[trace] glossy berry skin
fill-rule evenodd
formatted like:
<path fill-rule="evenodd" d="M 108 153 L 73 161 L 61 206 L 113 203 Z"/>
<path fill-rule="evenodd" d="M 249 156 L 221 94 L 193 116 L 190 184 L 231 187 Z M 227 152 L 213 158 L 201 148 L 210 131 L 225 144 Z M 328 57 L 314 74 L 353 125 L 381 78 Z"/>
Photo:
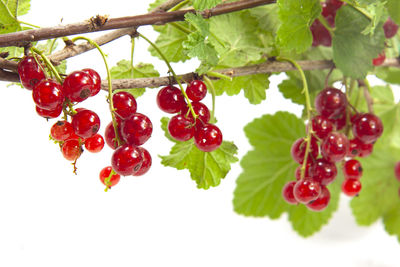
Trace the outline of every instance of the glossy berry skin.
<path fill-rule="evenodd" d="M 148 172 L 152 164 L 152 158 L 150 154 L 146 149 L 142 147 L 138 147 L 139 150 L 141 151 L 143 160 L 140 169 L 132 174 L 135 176 L 139 176 L 143 175 Z"/>
<path fill-rule="evenodd" d="M 112 167 L 111 166 L 107 166 L 100 171 L 99 178 L 102 183 L 109 188 L 110 188 L 116 185 L 120 180 L 120 175 L 118 174 L 113 174 L 110 178 L 109 182 L 106 184 L 105 180 L 109 177 L 112 171 Z"/>
<path fill-rule="evenodd" d="M 223 138 L 222 133 L 218 127 L 216 125 L 212 124 L 205 124 L 200 127 L 196 128 L 194 136 L 194 142 L 197 148 L 202 151 L 206 152 L 210 152 L 216 150 L 222 144 Z"/>
<path fill-rule="evenodd" d="M 334 181 L 337 175 L 337 169 L 335 164 L 328 161 L 322 158 L 315 160 L 311 167 L 310 172 L 313 180 L 316 181 L 322 185 L 328 185 Z"/>
<path fill-rule="evenodd" d="M 72 125 L 67 121 L 62 120 L 64 121 L 59 121 L 54 124 L 51 128 L 50 130 L 50 134 L 53 139 L 57 141 L 64 141 L 70 138 L 74 133 L 74 131 Z"/>
<path fill-rule="evenodd" d="M 333 131 L 333 125 L 331 121 L 324 117 L 320 115 L 318 115 L 312 118 L 312 128 L 315 133 L 316 136 L 321 139 L 325 138 L 329 133 Z"/>
<path fill-rule="evenodd" d="M 186 93 L 190 100 L 191 100 L 195 102 L 202 101 L 200 100 L 204 99 L 207 93 L 207 88 L 205 84 L 202 81 L 198 80 L 194 80 L 187 86 L 186 91 Z"/>
<path fill-rule="evenodd" d="M 198 116 L 196 120 L 196 125 L 202 125 L 209 122 L 210 118 L 210 112 L 207 106 L 204 104 L 200 102 L 191 102 L 192 106 L 194 111 Z M 185 106 L 182 110 L 181 114 L 186 115 L 190 118 L 193 119 L 193 117 L 190 111 L 189 112 L 189 107 Z"/>
<path fill-rule="evenodd" d="M 168 124 L 168 130 L 171 136 L 175 139 L 179 141 L 186 141 L 191 139 L 194 135 L 195 129 L 194 124 L 194 120 L 190 117 L 186 117 L 182 114 L 178 114 L 178 115 L 173 116 L 170 120 Z"/>
<path fill-rule="evenodd" d="M 70 161 L 74 161 L 79 158 L 82 152 L 82 149 L 80 144 L 78 140 L 71 139 L 73 140 L 68 140 L 64 142 L 61 148 L 62 153 L 65 159 L 69 160 Z"/>
<path fill-rule="evenodd" d="M 385 37 L 389 39 L 390 38 L 394 37 L 397 33 L 399 26 L 389 17 L 386 22 L 385 22 L 383 26 Z"/>
<path fill-rule="evenodd" d="M 342 192 L 347 195 L 347 196 L 352 197 L 356 196 L 361 191 L 362 185 L 361 187 L 361 182 L 357 179 L 345 179 L 342 184 Z"/>
<path fill-rule="evenodd" d="M 115 171 L 117 173 L 123 176 L 127 176 L 132 175 L 140 169 L 143 161 L 142 152 L 137 146 L 133 145 L 125 144 L 116 149 L 112 155 L 111 162 L 112 167 Z"/>
<path fill-rule="evenodd" d="M 100 134 L 95 134 L 95 135 L 91 137 L 86 139 L 84 144 L 87 151 L 88 151 L 92 153 L 97 153 L 101 151 L 103 149 L 105 142 L 103 138 Z"/>
<path fill-rule="evenodd" d="M 386 58 L 385 52 L 383 50 L 377 57 L 372 60 L 372 64 L 375 66 L 379 66 L 383 64 Z"/>
<path fill-rule="evenodd" d="M 317 199 L 321 192 L 321 187 L 319 183 L 310 179 L 304 179 L 297 181 L 295 185 L 294 184 L 293 192 L 295 199 L 300 203 L 306 204 L 312 201 Z"/>
<path fill-rule="evenodd" d="M 317 212 L 325 210 L 328 205 L 330 201 L 330 193 L 328 189 L 324 186 L 321 186 L 321 192 L 317 199 L 306 204 L 307 208 L 313 211 L 317 211 Z"/>
<path fill-rule="evenodd" d="M 36 62 L 33 56 L 25 56 L 18 64 L 18 68 L 17 68 L 20 79 L 21 82 L 24 88 L 31 90 L 33 90 L 36 84 L 40 82 L 42 80 L 46 78 L 44 73 L 41 68 Z"/>
<path fill-rule="evenodd" d="M 347 104 L 347 100 L 346 96 L 343 92 L 338 89 L 328 87 L 319 92 L 315 99 L 315 107 L 319 114 L 329 119 L 339 115 L 339 114 L 345 110 Z"/>
<path fill-rule="evenodd" d="M 70 101 L 75 102 L 81 102 L 88 98 L 91 94 L 94 85 L 92 77 L 88 74 L 82 71 L 74 71 L 67 76 L 64 81 L 63 86 L 65 95 Z"/>
<path fill-rule="evenodd" d="M 345 109 L 339 113 L 339 114 L 335 116 L 330 118 L 330 120 L 334 126 L 334 129 L 337 131 L 339 131 L 343 129 L 346 125 L 347 124 L 346 109 Z"/>
<path fill-rule="evenodd" d="M 119 146 L 115 137 L 115 133 L 114 129 L 113 124 L 111 121 L 106 127 L 104 136 L 105 140 L 105 141 L 110 148 L 115 149 Z M 117 125 L 119 125 L 118 129 L 118 133 L 121 140 L 122 136 L 120 129 L 121 122 L 117 120 Z"/>
<path fill-rule="evenodd" d="M 321 154 L 323 158 L 330 162 L 337 162 L 343 160 L 346 155 L 347 155 L 349 146 L 349 142 L 347 138 L 344 134 L 336 132 L 332 132 L 325 138 L 323 140 L 321 144 Z"/>
<path fill-rule="evenodd" d="M 84 68 L 86 69 L 82 69 L 82 71 L 89 75 L 92 78 L 93 86 L 90 88 L 91 94 L 90 96 L 94 96 L 99 93 L 99 92 L 101 89 L 101 78 L 99 74 L 95 70 L 88 68 Z"/>
<path fill-rule="evenodd" d="M 153 126 L 151 121 L 146 115 L 139 113 L 135 113 L 126 120 L 122 121 L 121 126 L 121 135 L 123 140 L 128 144 L 132 144 L 138 146 L 144 144 L 151 136 L 153 130 Z"/>
<path fill-rule="evenodd" d="M 48 110 L 40 108 L 41 107 L 36 106 L 36 111 L 38 115 L 47 119 L 56 118 L 61 114 L 62 110 L 62 105 L 59 106 L 52 110 Z"/>
<path fill-rule="evenodd" d="M 372 153 L 373 149 L 373 144 L 366 144 L 362 143 L 359 139 L 355 138 L 349 141 L 349 148 L 347 156 L 348 157 L 354 158 L 355 157 L 366 157 L 370 155 Z"/>
<path fill-rule="evenodd" d="M 311 177 L 311 170 L 312 164 L 311 162 L 307 162 L 304 175 L 304 179 L 312 178 Z M 300 165 L 296 168 L 295 173 L 295 177 L 298 182 L 299 179 L 300 181 L 302 177 L 301 176 L 301 171 L 302 165 Z"/>
<path fill-rule="evenodd" d="M 296 183 L 296 181 L 291 181 L 286 183 L 282 190 L 282 195 L 284 199 L 288 204 L 292 204 L 293 205 L 298 204 L 298 202 L 294 196 L 293 191 L 294 187 Z"/>
<path fill-rule="evenodd" d="M 157 97 L 157 104 L 160 109 L 165 112 L 168 113 L 172 114 L 180 112 L 185 105 L 186 107 L 186 103 L 183 96 L 181 90 L 178 88 L 170 85 L 165 87 L 164 87 L 158 92 Z"/>
<path fill-rule="evenodd" d="M 371 144 L 373 143 L 382 135 L 383 131 L 383 126 L 382 122 L 379 117 L 373 114 L 369 113 L 363 113 L 365 114 L 360 114 L 355 120 L 353 123 L 353 127 L 352 128 L 354 137 L 358 139 L 363 143 L 366 144 Z"/>
<path fill-rule="evenodd" d="M 342 170 L 345 178 L 348 179 L 360 179 L 362 175 L 363 170 L 362 169 L 361 163 L 357 160 L 353 159 L 350 159 L 344 163 L 343 168 Z"/>
<path fill-rule="evenodd" d="M 305 155 L 306 147 L 306 143 L 304 139 L 305 138 L 299 138 L 292 144 L 291 151 L 291 155 L 294 160 L 299 164 L 303 164 Z M 316 159 L 319 153 L 318 143 L 317 142 L 315 138 L 311 138 L 310 147 L 307 162 L 311 162 L 313 158 Z"/>
<path fill-rule="evenodd" d="M 32 92 L 32 96 L 34 101 L 37 106 L 43 109 L 49 110 L 53 110 L 64 103 L 64 96 L 62 90 L 62 86 L 56 82 L 52 80 L 48 79 L 43 79 L 36 85 Z"/>
<path fill-rule="evenodd" d="M 90 110 L 81 110 L 72 117 L 72 124 L 75 134 L 84 139 L 89 138 L 93 136 L 97 133 L 100 128 L 100 120 L 97 114 L 94 112 Z"/>
<path fill-rule="evenodd" d="M 112 101 L 113 99 L 113 105 L 115 110 L 115 114 L 121 118 L 122 119 L 126 119 L 134 113 L 136 113 L 137 107 L 137 103 L 133 95 L 127 92 L 120 92 L 113 94 Z"/>
<path fill-rule="evenodd" d="M 398 161 L 395 165 L 394 170 L 394 174 L 397 180 L 400 182 L 400 161 Z"/>

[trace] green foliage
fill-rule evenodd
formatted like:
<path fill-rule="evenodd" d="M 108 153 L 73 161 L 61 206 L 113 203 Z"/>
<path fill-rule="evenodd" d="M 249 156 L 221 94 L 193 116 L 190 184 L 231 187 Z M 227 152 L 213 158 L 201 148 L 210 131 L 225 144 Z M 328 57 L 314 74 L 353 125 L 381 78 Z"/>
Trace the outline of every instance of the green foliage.
<path fill-rule="evenodd" d="M 398 24 L 400 24 L 400 1 L 396 0 L 387 0 L 387 6 L 388 12 L 391 18 Z"/>
<path fill-rule="evenodd" d="M 193 0 L 193 6 L 196 10 L 200 10 L 201 11 L 207 9 L 213 8 L 214 7 L 223 1 L 221 0 Z"/>

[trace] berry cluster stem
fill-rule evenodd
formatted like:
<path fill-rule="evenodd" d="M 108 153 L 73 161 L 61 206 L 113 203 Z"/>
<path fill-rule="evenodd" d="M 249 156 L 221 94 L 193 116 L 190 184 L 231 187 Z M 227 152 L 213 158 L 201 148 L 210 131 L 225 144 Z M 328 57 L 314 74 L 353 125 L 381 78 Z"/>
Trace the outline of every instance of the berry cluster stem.
<path fill-rule="evenodd" d="M 59 83 L 62 84 L 63 81 L 57 70 L 56 70 L 54 66 L 49 59 L 45 56 L 43 52 L 34 47 L 31 47 L 31 51 L 41 56 L 46 65 L 51 71 L 54 75 Z"/>
<path fill-rule="evenodd" d="M 209 87 L 212 97 L 212 105 L 211 116 L 211 120 L 212 122 L 216 122 L 215 113 L 215 108 L 216 92 L 213 84 L 211 80 L 206 76 L 203 77 L 205 83 L 206 83 L 208 89 Z"/>

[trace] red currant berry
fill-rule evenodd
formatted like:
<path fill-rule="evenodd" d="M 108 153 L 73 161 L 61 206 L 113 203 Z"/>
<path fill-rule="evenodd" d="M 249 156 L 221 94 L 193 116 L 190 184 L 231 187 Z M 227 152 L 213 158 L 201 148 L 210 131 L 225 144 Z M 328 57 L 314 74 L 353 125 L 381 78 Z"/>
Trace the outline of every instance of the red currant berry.
<path fill-rule="evenodd" d="M 303 164 L 305 155 L 306 147 L 307 143 L 306 143 L 304 138 L 299 138 L 292 144 L 291 151 L 292 158 L 299 164 Z M 316 159 L 319 153 L 318 143 L 317 142 L 315 138 L 311 138 L 309 153 L 308 157 L 307 162 L 312 162 L 312 159 Z"/>
<path fill-rule="evenodd" d="M 353 159 L 346 161 L 343 166 L 343 173 L 345 178 L 348 179 L 360 179 L 362 175 L 363 170 L 362 169 L 361 163 L 357 160 Z"/>
<path fill-rule="evenodd" d="M 361 144 L 358 156 L 364 158 L 362 157 L 366 157 L 368 156 L 372 153 L 373 149 L 373 145 L 374 145 L 373 143 L 369 144 L 367 144 L 361 143 Z"/>
<path fill-rule="evenodd" d="M 115 133 L 113 125 L 113 122 L 110 122 L 106 127 L 104 137 L 105 137 L 105 141 L 110 148 L 115 149 L 118 147 L 118 143 L 116 137 L 115 138 Z M 120 123 L 117 119 L 118 133 L 121 140 L 122 136 L 120 128 L 121 122 Z"/>
<path fill-rule="evenodd" d="M 346 96 L 343 92 L 338 89 L 334 88 L 325 88 L 316 96 L 315 101 L 315 107 L 319 114 L 327 118 L 332 118 L 338 115 L 344 111 L 347 105 L 347 100 Z"/>
<path fill-rule="evenodd" d="M 78 112 L 72 117 L 72 123 L 71 123 L 74 129 L 74 132 L 80 137 L 85 139 L 93 136 L 97 133 L 100 128 L 100 120 L 97 114 L 94 112 L 90 110 L 82 110 Z"/>
<path fill-rule="evenodd" d="M 168 130 L 171 136 L 175 139 L 179 141 L 186 141 L 191 139 L 194 135 L 195 130 L 194 123 L 193 119 L 190 117 L 186 117 L 182 114 L 178 114 L 178 115 L 173 116 L 170 120 L 168 124 Z"/>
<path fill-rule="evenodd" d="M 113 95 L 112 99 L 116 115 L 120 117 L 122 119 L 126 119 L 134 113 L 136 113 L 137 107 L 137 103 L 133 95 L 127 92 L 122 91 L 114 94 Z"/>
<path fill-rule="evenodd" d="M 383 64 L 386 58 L 385 51 L 382 51 L 377 57 L 372 60 L 372 64 L 375 66 L 379 66 Z"/>
<path fill-rule="evenodd" d="M 170 85 L 163 88 L 158 92 L 157 97 L 157 103 L 160 109 L 165 112 L 173 114 L 173 113 L 177 113 L 182 110 L 182 108 L 187 105 L 186 104 L 184 98 L 180 89 L 176 87 Z"/>
<path fill-rule="evenodd" d="M 93 84 L 94 85 L 90 88 L 91 94 L 90 96 L 94 96 L 94 95 L 98 94 L 101 89 L 101 78 L 99 74 L 94 70 L 89 68 L 85 68 L 87 69 L 83 69 L 81 70 L 90 76 L 91 76 Z"/>
<path fill-rule="evenodd" d="M 305 171 L 304 175 L 304 179 L 312 178 L 311 177 L 311 168 L 312 164 L 309 162 L 307 162 Z M 297 181 L 302 179 L 301 175 L 301 171 L 302 165 L 300 165 L 296 168 L 295 173 L 295 177 Z"/>
<path fill-rule="evenodd" d="M 336 131 L 338 131 L 342 129 L 346 126 L 347 122 L 346 108 L 343 111 L 336 116 L 335 117 L 331 117 L 330 120 L 333 124 Z"/>
<path fill-rule="evenodd" d="M 122 138 L 126 143 L 131 144 L 138 146 L 143 144 L 150 138 L 152 133 L 153 127 L 151 120 L 146 116 L 140 113 L 135 113 L 121 123 L 121 132 Z"/>
<path fill-rule="evenodd" d="M 328 205 L 330 201 L 330 193 L 326 186 L 321 186 L 321 192 L 317 199 L 306 204 L 307 208 L 308 208 L 313 211 L 323 211 Z"/>
<path fill-rule="evenodd" d="M 348 196 L 353 197 L 357 195 L 361 190 L 361 182 L 357 179 L 345 179 L 342 184 L 342 192 Z"/>
<path fill-rule="evenodd" d="M 296 181 L 289 181 L 291 182 L 287 182 L 283 188 L 282 193 L 282 195 L 284 199 L 288 204 L 292 204 L 293 205 L 298 204 L 298 202 L 295 198 L 293 192 L 294 187 L 296 183 Z"/>
<path fill-rule="evenodd" d="M 349 140 L 349 147 L 348 152 L 346 156 L 351 158 L 358 157 L 360 153 L 362 142 L 357 139 L 353 139 Z"/>
<path fill-rule="evenodd" d="M 353 131 L 353 135 L 357 138 L 362 142 L 366 144 L 370 144 L 373 143 L 382 135 L 383 131 L 383 125 L 381 120 L 376 115 L 369 113 L 363 113 L 365 114 L 360 114 L 354 122 L 353 125 L 352 129 Z"/>
<path fill-rule="evenodd" d="M 51 128 L 50 133 L 52 138 L 57 141 L 64 141 L 70 138 L 74 133 L 74 131 L 72 125 L 67 121 L 57 121 Z"/>
<path fill-rule="evenodd" d="M 399 26 L 389 17 L 386 22 L 385 22 L 383 26 L 385 37 L 389 39 L 395 36 L 398 30 Z"/>
<path fill-rule="evenodd" d="M 33 56 L 25 56 L 18 64 L 18 72 L 20 79 L 21 82 L 24 88 L 31 90 L 33 90 L 36 84 L 40 82 L 41 80 L 45 79 L 45 75 L 41 68 L 36 61 Z"/>
<path fill-rule="evenodd" d="M 400 161 L 398 161 L 395 165 L 394 169 L 394 173 L 397 180 L 400 182 Z"/>
<path fill-rule="evenodd" d="M 186 93 L 190 100 L 194 101 L 195 102 L 201 101 L 206 96 L 207 92 L 207 88 L 205 84 L 202 81 L 198 80 L 194 80 L 187 86 L 186 91 Z"/>
<path fill-rule="evenodd" d="M 105 143 L 103 137 L 99 134 L 95 134 L 95 135 L 85 140 L 85 147 L 89 152 L 96 153 L 100 152 L 103 148 Z"/>
<path fill-rule="evenodd" d="M 142 153 L 142 157 L 143 159 L 142 164 L 139 170 L 133 173 L 134 176 L 139 176 L 143 175 L 148 172 L 152 164 L 152 159 L 150 154 L 147 150 L 142 147 L 138 147 L 138 148 Z"/>
<path fill-rule="evenodd" d="M 123 176 L 128 176 L 133 174 L 138 171 L 141 167 L 143 161 L 142 152 L 137 146 L 133 145 L 126 144 L 121 146 L 115 150 L 112 156 L 111 163 L 112 167 L 115 171 L 117 173 Z"/>
<path fill-rule="evenodd" d="M 110 166 L 103 168 L 100 172 L 99 176 L 100 180 L 103 184 L 109 188 L 110 188 L 116 185 L 120 180 L 120 175 L 116 173 L 111 174 L 112 171 L 112 167 Z M 108 182 L 105 180 L 109 178 Z M 111 178 L 110 176 L 111 175 Z"/>
<path fill-rule="evenodd" d="M 70 161 L 74 161 L 79 158 L 83 151 L 80 144 L 78 140 L 68 140 L 64 142 L 61 148 L 62 153 L 65 159 L 69 160 Z"/>
<path fill-rule="evenodd" d="M 202 151 L 206 152 L 210 152 L 215 150 L 221 146 L 223 139 L 222 133 L 218 127 L 216 125 L 212 124 L 204 124 L 204 125 L 195 129 L 194 140 L 194 142 L 197 148 Z"/>
<path fill-rule="evenodd" d="M 81 102 L 88 98 L 91 94 L 91 90 L 92 90 L 94 86 L 92 76 L 91 76 L 85 72 L 81 71 L 74 71 L 68 75 L 65 79 L 63 84 L 64 92 L 65 96 L 73 102 Z"/>
<path fill-rule="evenodd" d="M 322 185 L 327 185 L 333 182 L 335 179 L 337 175 L 337 169 L 335 164 L 327 161 L 325 159 L 321 158 L 322 159 L 317 159 L 312 165 L 310 172 L 313 180 L 316 181 Z"/>
<path fill-rule="evenodd" d="M 313 23 L 310 28 L 313 38 L 312 46 L 317 46 L 321 45 L 329 47 L 332 45 L 332 38 L 329 32 L 317 18 Z"/>
<path fill-rule="evenodd" d="M 319 183 L 310 179 L 303 179 L 298 181 L 297 181 L 293 189 L 293 193 L 296 200 L 301 203 L 306 204 L 312 201 L 317 199 L 321 192 L 321 187 Z"/>
<path fill-rule="evenodd" d="M 325 138 L 333 129 L 333 125 L 331 121 L 327 119 L 320 115 L 319 115 L 312 118 L 312 128 L 316 136 L 321 139 Z"/>
<path fill-rule="evenodd" d="M 38 115 L 47 119 L 56 118 L 61 114 L 62 110 L 62 105 L 61 105 L 59 106 L 58 106 L 54 109 L 53 110 L 49 110 L 43 109 L 37 106 L 36 107 L 36 111 Z"/>
<path fill-rule="evenodd" d="M 64 103 L 64 96 L 62 92 L 62 86 L 54 81 L 47 79 L 43 79 L 36 85 L 32 92 L 32 96 L 34 101 L 37 106 L 43 109 L 49 110 L 53 110 Z"/>
<path fill-rule="evenodd" d="M 196 125 L 202 125 L 209 122 L 210 118 L 210 112 L 206 105 L 200 102 L 191 102 L 192 106 L 194 111 L 198 116 L 196 120 Z M 181 115 L 182 113 L 185 117 L 186 115 L 190 118 L 193 119 L 192 113 L 189 111 L 189 107 L 185 106 L 182 110 Z"/>
<path fill-rule="evenodd" d="M 330 162 L 337 162 L 343 160 L 346 155 L 347 155 L 349 146 L 349 142 L 347 138 L 344 134 L 336 132 L 332 132 L 325 138 L 323 140 L 321 144 L 321 153 L 324 159 L 325 159 Z"/>

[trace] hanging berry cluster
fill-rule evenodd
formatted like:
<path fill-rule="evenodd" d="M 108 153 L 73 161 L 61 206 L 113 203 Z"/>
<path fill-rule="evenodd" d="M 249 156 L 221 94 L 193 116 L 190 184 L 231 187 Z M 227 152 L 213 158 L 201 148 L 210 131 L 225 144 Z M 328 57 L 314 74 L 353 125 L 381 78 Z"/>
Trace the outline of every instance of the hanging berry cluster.
<path fill-rule="evenodd" d="M 310 141 L 305 138 L 300 138 L 293 143 L 291 150 L 292 157 L 299 165 L 295 172 L 296 181 L 290 181 L 284 187 L 282 193 L 284 199 L 290 204 L 304 203 L 311 211 L 323 211 L 330 202 L 330 193 L 327 186 L 335 180 L 338 171 L 335 163 L 341 162 L 343 175 L 345 179 L 342 184 L 342 192 L 351 197 L 356 196 L 361 190 L 362 165 L 355 157 L 365 157 L 371 154 L 375 141 L 383 134 L 383 124 L 377 116 L 371 113 L 359 113 L 351 114 L 346 96 L 343 92 L 338 89 L 328 87 L 321 91 L 315 98 L 315 108 L 319 115 L 312 117 L 307 131 L 311 130 Z M 351 128 L 352 139 L 349 133 L 340 132 L 347 125 Z"/>

